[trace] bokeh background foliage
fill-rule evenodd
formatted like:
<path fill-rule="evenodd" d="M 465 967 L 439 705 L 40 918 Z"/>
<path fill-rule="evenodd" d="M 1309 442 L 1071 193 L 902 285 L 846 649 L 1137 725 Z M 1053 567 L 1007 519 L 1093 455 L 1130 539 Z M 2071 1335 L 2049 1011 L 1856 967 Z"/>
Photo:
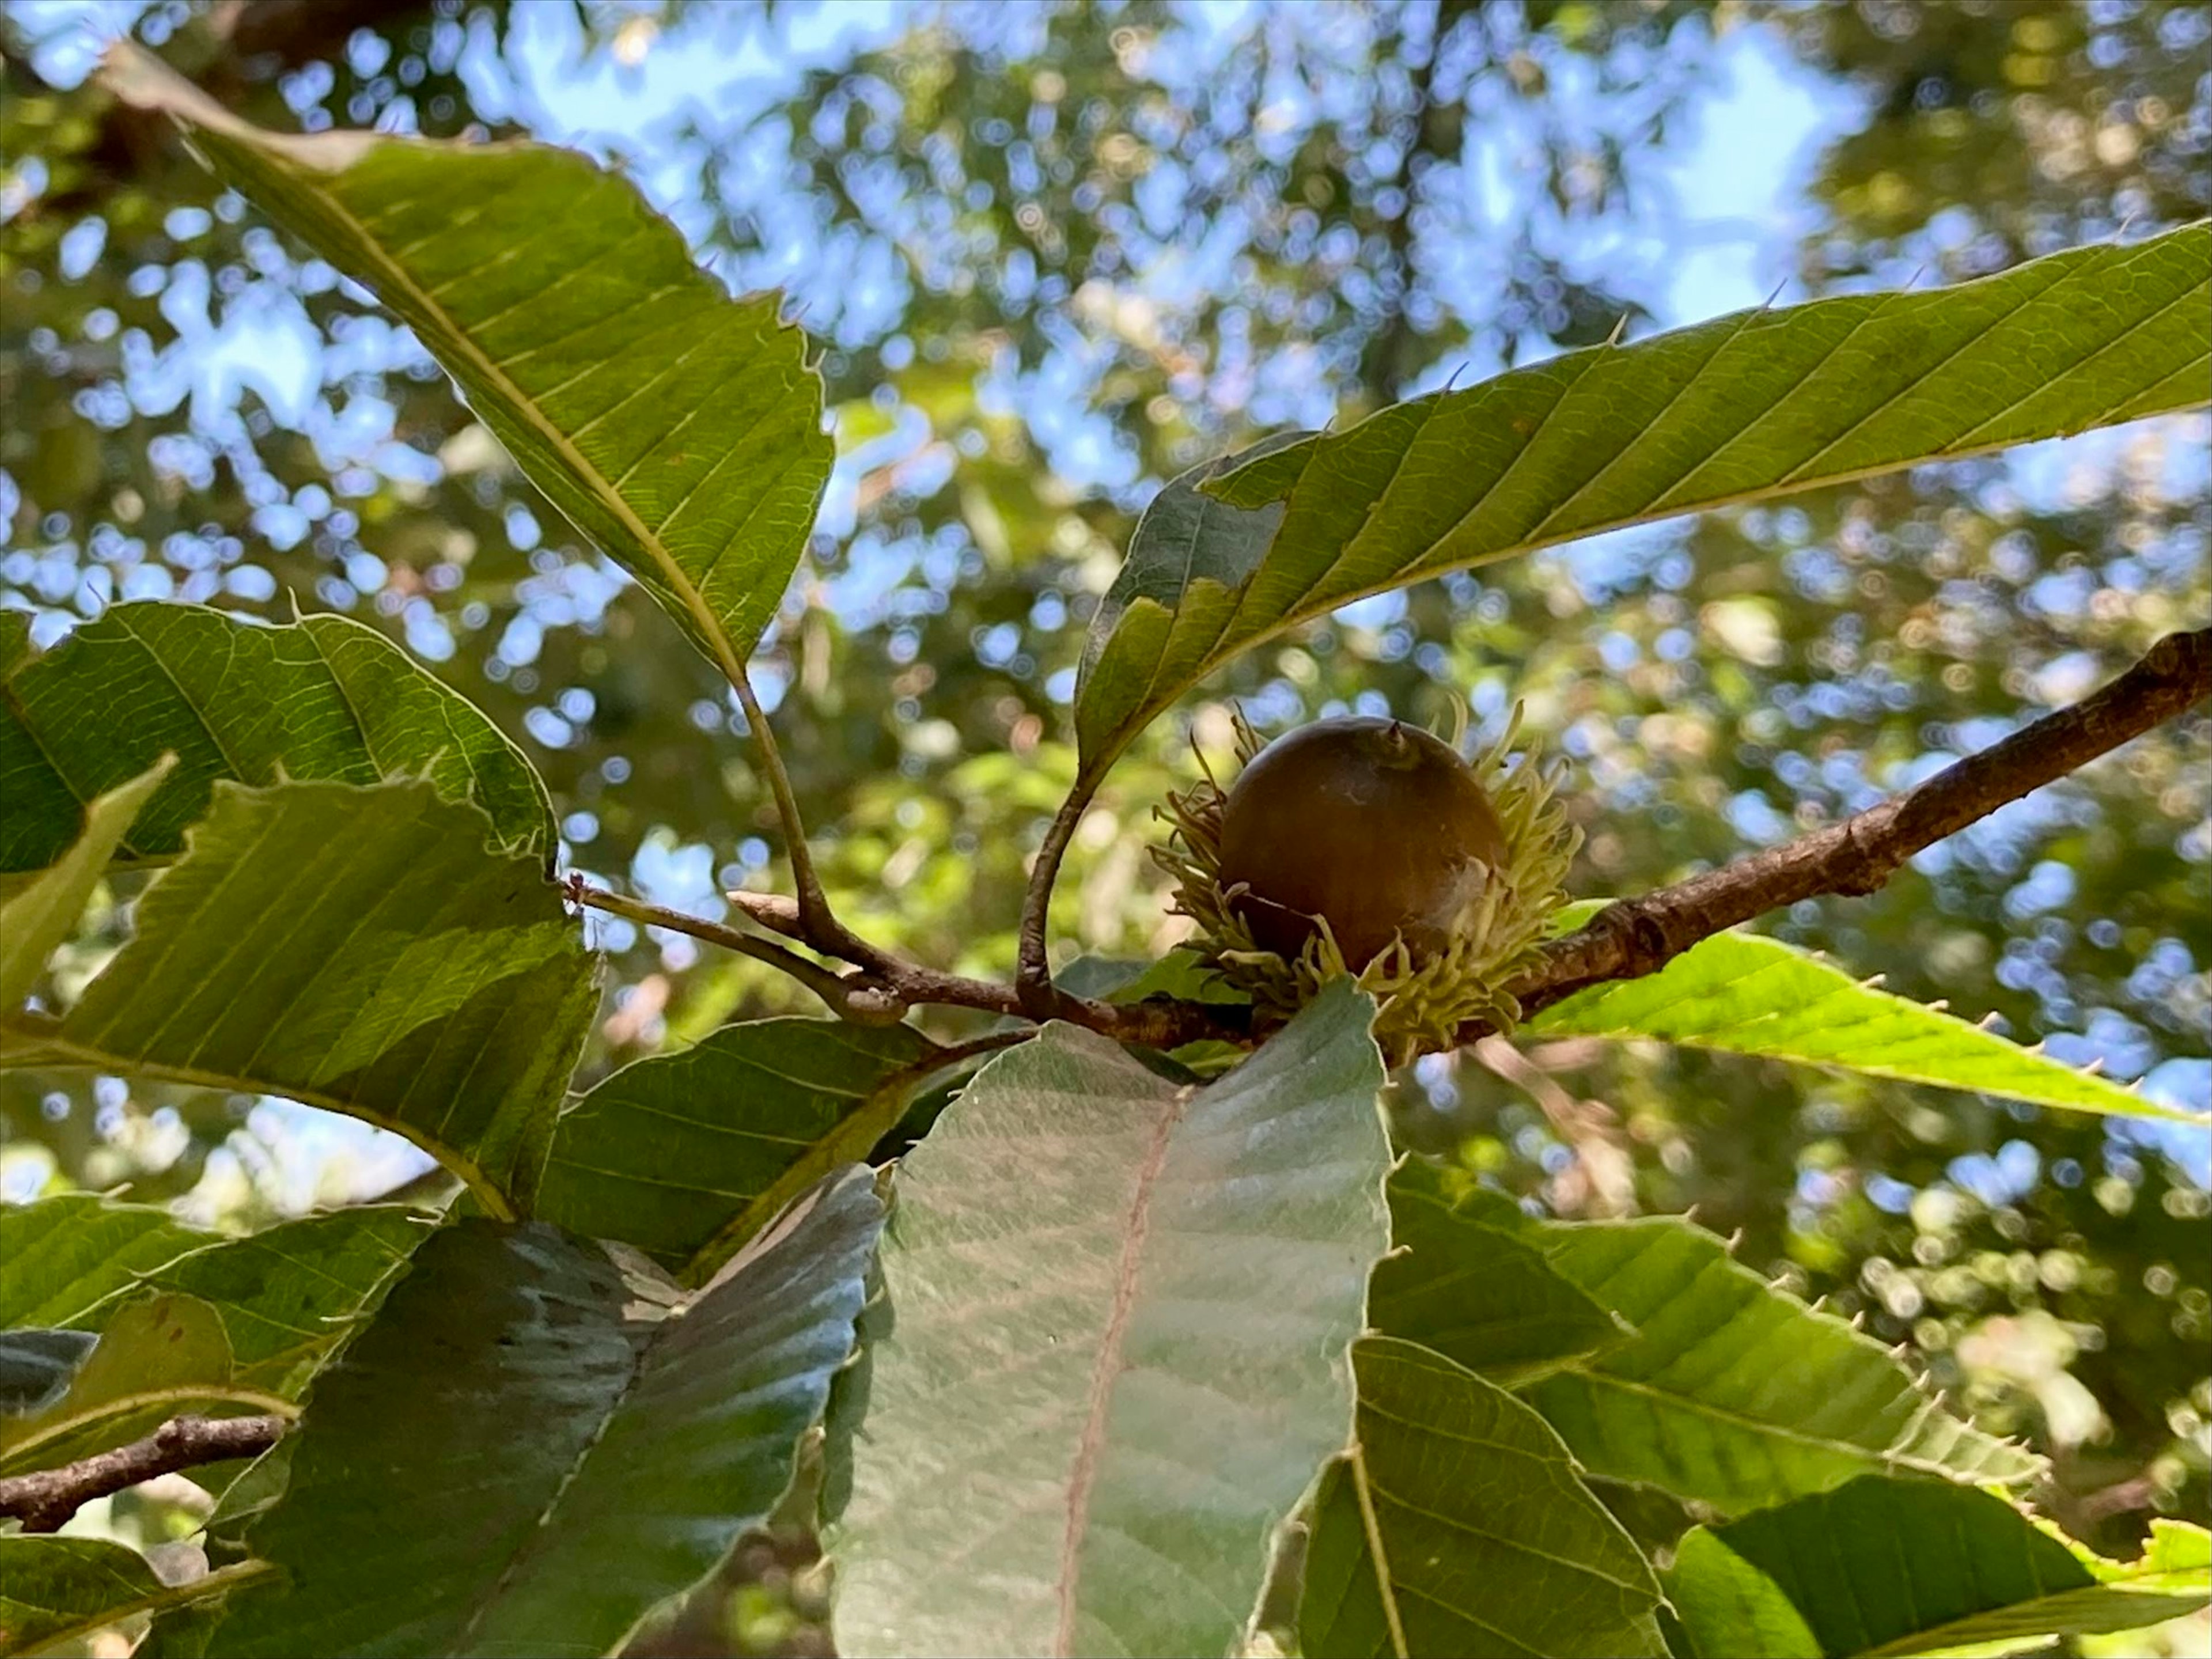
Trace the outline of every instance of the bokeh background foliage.
<path fill-rule="evenodd" d="M 862 930 L 950 969 L 1006 973 L 1026 855 L 1075 772 L 1071 704 L 1082 640 L 1141 505 L 1164 478 L 1280 428 L 1341 422 L 1419 392 L 1749 304 L 1978 276 L 2066 246 L 2165 229 L 2207 212 L 2212 10 L 2158 0 L 1244 7 L 326 3 L 100 8 L 246 117 L 269 125 L 537 134 L 617 161 L 734 289 L 779 287 L 817 341 L 837 447 L 826 508 L 756 665 L 841 910 Z M 1 599 L 41 645 L 132 599 L 200 599 L 275 621 L 329 611 L 387 634 L 484 708 L 548 781 L 566 863 L 658 902 L 719 915 L 718 886 L 770 882 L 770 810 L 713 668 L 520 477 L 407 331 L 218 188 L 149 120 L 88 85 L 88 7 L 10 3 L 0 110 Z M 1349 706 L 1495 727 L 1518 696 L 1532 732 L 1571 761 L 1580 894 L 1630 893 L 1847 813 L 2084 690 L 2212 608 L 2203 416 L 1818 490 L 1448 577 L 1358 605 L 1238 661 L 1144 733 L 1079 830 L 1053 921 L 1069 950 L 1139 957 L 1176 937 L 1146 850 L 1160 793 L 1228 754 L 1232 701 L 1263 732 Z M 1684 1210 L 1742 1238 L 1739 1258 L 1914 1349 L 1977 1420 L 2052 1452 L 2049 1507 L 2074 1535 L 2126 1557 L 2157 1511 L 2203 1517 L 2212 1446 L 2203 1137 L 1818 1076 L 1742 1058 L 1559 1038 L 1424 1063 L 1395 1086 L 1401 1129 L 1570 1218 Z M 1771 919 L 1787 938 L 2201 1109 L 2212 996 L 2212 730 L 2199 712 L 1924 856 L 1882 896 Z M 383 1192 L 422 1174 L 413 1152 L 248 1097 L 17 1072 L 0 1075 L 0 1192 L 112 1188 L 229 1226 Z M 611 963 L 578 1086 L 735 1018 L 808 1011 L 795 987 L 690 942 L 594 918 Z M 72 995 L 122 943 L 120 876 L 64 953 L 55 990 Z M 136 1498 L 114 1520 L 155 1539 L 174 1515 Z"/>

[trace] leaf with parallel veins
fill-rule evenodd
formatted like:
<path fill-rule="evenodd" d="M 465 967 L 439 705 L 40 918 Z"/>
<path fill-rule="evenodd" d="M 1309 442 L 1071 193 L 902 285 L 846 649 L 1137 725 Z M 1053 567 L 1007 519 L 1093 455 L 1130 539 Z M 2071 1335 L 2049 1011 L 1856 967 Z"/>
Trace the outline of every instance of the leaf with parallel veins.
<path fill-rule="evenodd" d="M 216 174 L 405 320 L 529 477 L 581 532 L 641 582 L 695 646 L 733 683 L 780 603 L 807 535 L 834 457 L 817 379 L 805 363 L 801 333 L 780 323 L 776 295 L 732 298 L 629 180 L 574 151 L 525 141 L 471 144 L 352 131 L 303 136 L 268 132 L 237 118 L 136 46 L 112 47 L 102 78 L 127 103 L 171 116 Z"/>
<path fill-rule="evenodd" d="M 1180 557 L 1132 556 L 1099 610 L 1076 708 L 1084 774 L 1097 777 L 1148 721 L 1206 675 L 1255 644 L 1353 600 L 1439 574 L 1631 525 L 1995 450 L 2206 404 L 2212 348 L 2212 225 L 2199 223 L 2132 245 L 2080 247 L 1945 290 L 1835 296 L 1788 308 L 1750 310 L 1623 346 L 1600 346 L 1382 410 L 1357 425 L 1199 468 L 1164 489 L 1136 539 L 1188 529 Z"/>

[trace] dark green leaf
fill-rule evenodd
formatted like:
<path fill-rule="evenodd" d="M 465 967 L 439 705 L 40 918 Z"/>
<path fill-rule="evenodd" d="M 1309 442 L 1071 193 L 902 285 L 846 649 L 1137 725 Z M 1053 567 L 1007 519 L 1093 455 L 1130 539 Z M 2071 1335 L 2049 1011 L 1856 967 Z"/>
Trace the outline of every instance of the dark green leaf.
<path fill-rule="evenodd" d="M 838 1645 L 848 1654 L 1222 1652 L 1253 1613 L 1275 1525 L 1343 1440 L 1352 1401 L 1346 1345 L 1359 1328 L 1365 1274 L 1387 1243 L 1380 1188 L 1389 1159 L 1375 1101 L 1383 1077 L 1367 997 L 1340 981 L 1233 1073 L 1201 1089 L 1167 1081 L 1102 1037 L 1060 1025 L 991 1061 L 902 1165 L 866 1355 L 836 1430 L 852 1444 L 851 1489 L 840 1533 Z"/>
<path fill-rule="evenodd" d="M 1205 494 L 1229 510 L 1199 524 L 1191 507 L 1170 504 L 1158 538 L 1185 551 L 1133 559 L 1101 610 L 1076 716 L 1085 774 L 1097 775 L 1148 720 L 1211 671 L 1258 641 L 1367 594 L 1607 529 L 2049 438 L 2205 404 L 2212 343 L 2212 227 L 2197 224 L 2136 244 L 2081 247 L 1946 290 L 1833 296 L 1790 308 L 1748 311 L 1637 343 L 1580 350 L 1470 386 L 1388 408 L 1358 424 L 1250 459 L 1207 484 Z"/>
<path fill-rule="evenodd" d="M 819 1189 L 701 1293 L 688 1297 L 658 1276 L 623 1273 L 601 1252 L 544 1225 L 462 1221 L 435 1234 L 339 1365 L 321 1380 L 292 1455 L 289 1488 L 249 1528 L 250 1547 L 289 1575 L 286 1584 L 237 1596 L 210 1649 L 226 1655 L 316 1653 L 599 1655 L 611 1651 L 647 1607 L 706 1575 L 744 1530 L 765 1518 L 790 1483 L 797 1441 L 819 1417 L 832 1373 L 846 1360 L 881 1212 L 866 1170 L 852 1170 Z"/>
<path fill-rule="evenodd" d="M 143 52 L 125 45 L 112 51 L 104 76 L 120 97 L 176 118 L 216 173 L 343 273 L 373 289 L 459 384 L 475 412 L 577 528 L 637 577 L 702 653 L 734 681 L 788 584 L 833 459 L 817 380 L 804 363 L 800 333 L 778 325 L 776 295 L 732 299 L 629 181 L 575 152 L 523 142 L 471 145 L 343 131 L 304 137 L 267 132 L 241 122 Z"/>
<path fill-rule="evenodd" d="M 1538 1014 L 1527 1027 L 1532 1036 L 1644 1038 L 1986 1094 L 2064 1109 L 2154 1116 L 2203 1126 L 2203 1116 L 2158 1105 L 2134 1092 L 1915 1000 L 1881 991 L 1778 939 L 1729 932 L 1708 939 L 1651 975 L 1592 987 Z"/>
<path fill-rule="evenodd" d="M 2203 1529 L 2166 1521 L 2141 1562 L 2124 1565 L 2100 1560 L 1986 1492 L 1939 1483 L 1867 1476 L 1832 1491 L 1687 1534 L 1665 1580 L 1689 1652 L 1701 1659 L 1730 1659 L 1741 1654 L 1909 1655 L 2134 1629 L 2191 1613 L 2212 1597 L 2212 1565 Z"/>
<path fill-rule="evenodd" d="M 680 1276 L 729 1253 L 831 1167 L 861 1160 L 904 1111 L 911 1085 L 926 1074 L 936 1047 L 908 1026 L 870 1029 L 844 1022 L 792 1018 L 730 1025 L 711 1033 L 690 1049 L 639 1060 L 611 1075 L 575 1102 L 560 1120 L 538 1200 L 538 1215 L 575 1233 L 633 1244 Z"/>
<path fill-rule="evenodd" d="M 1492 1381 L 1510 1388 L 1600 1350 L 1626 1335 L 1626 1328 L 1597 1302 L 1550 1266 L 1540 1249 L 1515 1236 L 1517 1228 L 1480 1203 L 1455 1204 L 1435 1167 L 1411 1158 L 1393 1173 L 1388 1188 L 1394 1253 L 1374 1269 L 1369 1295 L 1369 1323 L 1375 1330 L 1429 1347 Z"/>
<path fill-rule="evenodd" d="M 372 784 L 394 778 L 428 778 L 445 799 L 473 801 L 490 818 L 492 836 L 512 851 L 550 857 L 556 838 L 546 790 L 526 757 L 486 717 L 371 629 L 339 616 L 319 615 L 283 627 L 264 626 L 199 606 L 142 602 L 112 606 L 46 653 L 24 659 L 8 672 L 0 707 L 0 873 L 33 870 L 56 861 L 76 837 L 88 804 L 173 755 L 174 767 L 123 839 L 121 854 L 131 860 L 167 859 L 183 848 L 185 830 L 207 811 L 213 784 L 322 781 Z M 0 634 L 23 631 L 28 620 L 17 612 L 0 612 Z"/>
<path fill-rule="evenodd" d="M 1833 1488 L 1864 1473 L 1929 1472 L 1960 1480 L 2013 1481 L 2033 1476 L 2039 1461 L 1945 1413 L 1937 1401 L 1921 1394 L 1898 1358 L 1839 1320 L 1807 1307 L 1729 1259 L 1723 1241 L 1675 1220 L 1539 1225 L 1528 1235 L 1557 1270 L 1634 1328 L 1634 1334 L 1583 1364 L 1542 1378 L 1525 1394 L 1587 1468 L 1600 1476 L 1644 1483 L 1734 1512 Z"/>
<path fill-rule="evenodd" d="M 135 937 L 60 1024 L 21 1032 L 27 1060 L 148 1073 L 207 1086 L 277 1094 L 359 1117 L 409 1137 L 464 1177 L 495 1214 L 528 1209 L 566 1083 L 597 1002 L 594 964 L 537 858 L 489 851 L 483 814 L 418 782 L 361 788 L 336 783 L 293 784 L 264 791 L 222 783 L 208 816 L 191 831 L 187 857 L 161 874 L 138 904 Z"/>
<path fill-rule="evenodd" d="M 1660 1588 L 1635 1543 L 1578 1479 L 1567 1449 L 1538 1415 L 1509 1395 L 1433 1352 L 1388 1337 L 1365 1337 L 1354 1346 L 1358 1395 L 1355 1451 L 1331 1466 L 1316 1499 L 1298 1629 L 1306 1659 L 1370 1659 L 1370 1656 L 1529 1656 L 1531 1659 L 1664 1654 L 1656 1620 Z"/>
<path fill-rule="evenodd" d="M 99 1338 L 95 1333 L 37 1328 L 0 1328 L 0 1416 L 21 1416 L 41 1411 L 60 1400 Z"/>
<path fill-rule="evenodd" d="M 1133 650 L 1157 649 L 1150 667 L 1155 680 L 1186 684 L 1202 674 L 1234 611 L 1234 594 L 1259 568 L 1284 520 L 1280 501 L 1241 509 L 1200 490 L 1200 487 L 1246 463 L 1284 449 L 1306 434 L 1280 434 L 1236 454 L 1215 459 L 1173 477 L 1150 502 L 1132 535 L 1127 557 L 1091 624 L 1081 666 L 1077 705 L 1085 758 L 1111 744 L 1113 733 L 1093 731 L 1085 717 L 1103 698 L 1111 709 L 1113 695 L 1093 692 L 1091 683 L 1102 671 L 1110 678 Z M 1143 637 L 1163 618 L 1155 614 L 1179 605 L 1183 611 L 1157 648 Z"/>

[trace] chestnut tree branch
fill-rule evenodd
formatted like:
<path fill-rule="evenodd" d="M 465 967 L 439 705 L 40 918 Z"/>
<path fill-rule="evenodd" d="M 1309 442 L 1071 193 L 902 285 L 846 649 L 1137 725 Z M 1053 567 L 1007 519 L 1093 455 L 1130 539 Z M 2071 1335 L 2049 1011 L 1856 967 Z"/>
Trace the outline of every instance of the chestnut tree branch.
<path fill-rule="evenodd" d="M 1910 789 L 1826 829 L 1649 894 L 1613 903 L 1576 933 L 1549 945 L 1539 966 L 1510 988 L 1529 1013 L 1598 982 L 1647 975 L 1703 939 L 1769 911 L 1823 895 L 1864 896 L 1878 890 L 1912 855 L 2179 714 L 2212 694 L 2212 629 L 2166 636 L 2134 665 L 2081 702 L 2044 716 Z"/>
<path fill-rule="evenodd" d="M 566 895 L 573 903 L 621 916 L 634 922 L 681 933 L 762 962 L 793 977 L 816 994 L 838 1016 L 866 1024 L 896 1023 L 906 1011 L 877 976 L 862 969 L 848 975 L 803 957 L 781 944 L 721 924 L 592 886 L 572 873 L 566 884 Z"/>
<path fill-rule="evenodd" d="M 1831 827 L 1605 909 L 1579 931 L 1549 944 L 1534 967 L 1508 988 L 1531 1014 L 1595 983 L 1651 974 L 1701 940 L 1771 910 L 1826 894 L 1863 896 L 1877 890 L 1915 854 L 2175 717 L 2212 694 L 2212 629 L 2166 636 L 2137 663 L 2082 702 L 2045 715 L 1912 788 Z M 794 973 L 847 1018 L 888 1022 L 921 1005 L 951 1006 L 1030 1019 L 1061 1018 L 1125 1042 L 1163 1049 L 1206 1038 L 1249 1045 L 1256 1036 L 1243 1008 L 1158 999 L 1124 1006 L 1073 998 L 1053 985 L 1044 959 L 1046 907 L 1060 859 L 1096 787 L 1071 793 L 1041 847 L 1024 906 L 1019 975 L 1012 986 L 946 974 L 878 952 L 853 973 L 842 976 L 769 940 L 572 883 L 572 896 L 583 902 L 726 945 Z M 809 931 L 802 906 L 776 896 L 737 893 L 730 899 L 758 925 L 823 949 Z M 1463 1044 L 1492 1034 L 1488 1025 L 1473 1022 L 1456 1035 Z"/>
<path fill-rule="evenodd" d="M 19 1518 L 26 1533 L 56 1532 L 85 1504 L 162 1475 L 210 1463 L 257 1456 L 278 1443 L 290 1425 L 285 1417 L 271 1414 L 225 1419 L 189 1415 L 173 1418 L 144 1438 L 58 1468 L 0 1479 L 0 1517 Z"/>
<path fill-rule="evenodd" d="M 1048 964 L 1048 939 L 1049 903 L 1062 860 L 1076 830 L 1095 795 L 1101 776 L 1086 773 L 1079 776 L 1049 825 L 1034 860 L 1019 920 L 1017 984 L 1021 1011 L 1033 1018 L 1076 1018 L 1070 1009 L 1073 1001 L 1054 986 Z"/>

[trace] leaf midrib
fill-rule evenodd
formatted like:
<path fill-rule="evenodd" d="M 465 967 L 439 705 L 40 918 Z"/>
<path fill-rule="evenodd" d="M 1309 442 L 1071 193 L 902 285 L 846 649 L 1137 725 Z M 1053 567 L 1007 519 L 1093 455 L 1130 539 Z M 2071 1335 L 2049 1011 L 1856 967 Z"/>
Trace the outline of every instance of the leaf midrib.
<path fill-rule="evenodd" d="M 1081 1552 L 1086 1538 L 1090 1502 L 1098 1469 L 1115 1383 L 1121 1374 L 1128 1324 L 1134 1308 L 1143 1251 L 1149 1232 L 1152 1200 L 1176 1130 L 1197 1091 L 1194 1086 L 1176 1090 L 1160 1099 L 1160 1118 L 1138 1174 L 1127 1218 L 1109 1316 L 1093 1364 L 1085 1419 L 1069 1477 L 1066 1524 L 1063 1534 L 1056 1594 L 1058 1618 L 1053 1652 L 1065 1659 L 1074 1654 Z"/>
<path fill-rule="evenodd" d="M 437 319 L 455 343 L 456 349 L 509 402 L 620 522 L 623 529 L 652 559 L 714 652 L 718 666 L 733 684 L 743 684 L 744 664 L 720 622 L 656 532 L 649 531 L 629 502 L 551 421 L 537 400 L 526 395 L 456 317 L 424 289 L 333 189 L 320 189 L 312 180 L 300 180 L 302 186 L 319 195 L 345 227 L 358 237 L 375 264 L 425 313 Z M 289 172 L 287 163 L 271 155 L 270 166 Z"/>
<path fill-rule="evenodd" d="M 1949 1474 L 1949 1469 L 1937 1461 L 1901 1455 L 1892 1446 L 1876 1449 L 1858 1443 L 1807 1433 L 1787 1425 L 1753 1417 L 1682 1394 L 1671 1392 L 1613 1374 L 1570 1366 L 1544 1380 L 1554 1382 L 1563 1376 L 1577 1377 L 1594 1386 L 1603 1386 L 1677 1407 L 1688 1413 L 1811 1449 L 1848 1455 L 1856 1459 Z M 1920 1407 L 1932 1407 L 1936 1402 L 1921 1399 Z"/>
<path fill-rule="evenodd" d="M 2018 440 L 2007 439 L 1936 451 L 1902 462 L 1892 461 L 1632 513 L 1607 520 L 1531 538 L 1492 550 L 1471 561 L 1412 562 L 1374 584 L 1331 599 L 1309 611 L 1312 586 L 1277 621 L 1262 630 L 1242 638 L 1226 653 L 1210 652 L 1187 683 L 1164 701 L 1138 705 L 1115 728 L 1109 745 L 1082 769 L 1085 777 L 1102 776 L 1155 714 L 1183 692 L 1235 659 L 1323 614 L 1455 569 L 1476 568 L 1571 542 L 1595 538 L 1642 524 L 1711 512 L 1899 472 L 1917 465 L 1965 460 L 2018 447 Z M 1232 600 L 1241 599 L 1239 590 L 1209 578 L 1200 578 Z M 1181 610 L 1147 595 L 1132 603 L 1152 603 L 1171 617 Z M 2212 356 L 2204 353 L 2184 367 L 2191 368 Z"/>
<path fill-rule="evenodd" d="M 475 1162 L 450 1144 L 431 1142 L 427 1128 L 412 1125 L 352 1099 L 341 1098 L 318 1089 L 289 1083 L 273 1087 L 267 1083 L 185 1066 L 119 1054 L 61 1036 L 60 1022 L 45 1015 L 0 1014 L 0 1034 L 36 1045 L 45 1063 L 112 1069 L 119 1062 L 133 1074 L 228 1093 L 267 1093 L 364 1121 L 404 1138 L 460 1177 L 494 1218 L 508 1222 L 518 1218 L 511 1203 Z"/>

